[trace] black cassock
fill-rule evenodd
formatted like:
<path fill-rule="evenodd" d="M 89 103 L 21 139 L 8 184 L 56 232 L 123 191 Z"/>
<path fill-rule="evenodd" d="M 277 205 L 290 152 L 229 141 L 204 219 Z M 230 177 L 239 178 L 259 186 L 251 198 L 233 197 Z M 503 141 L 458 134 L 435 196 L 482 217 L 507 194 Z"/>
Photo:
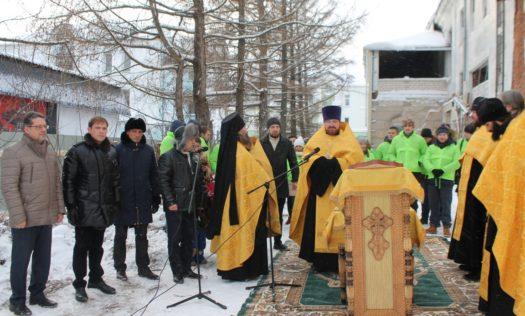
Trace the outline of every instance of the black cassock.
<path fill-rule="evenodd" d="M 472 192 L 484 168 L 475 158 L 472 164 L 468 183 L 465 203 L 463 224 L 459 241 L 452 238 L 449 249 L 448 258 L 453 260 L 457 263 L 466 265 L 469 271 L 479 273 L 481 269 L 483 242 L 485 234 L 485 230 L 487 215 L 486 209 L 482 203 L 472 194 Z"/>
<path fill-rule="evenodd" d="M 488 302 L 481 298 L 480 297 L 479 310 L 486 313 L 486 315 L 502 316 L 513 315 L 514 299 L 504 292 L 499 283 L 500 278 L 497 263 L 493 254 L 492 249 L 497 232 L 497 226 L 490 216 L 488 218 L 485 249 L 490 253 L 490 267 L 488 281 Z"/>
<path fill-rule="evenodd" d="M 316 272 L 338 272 L 338 254 L 322 253 L 315 252 L 316 211 L 316 197 L 321 197 L 325 194 L 330 184 L 336 184 L 342 172 L 341 168 L 336 158 L 329 159 L 322 157 L 316 160 L 311 166 L 308 174 L 311 185 L 307 200 L 307 205 L 300 251 L 299 257 L 313 264 L 313 266 Z"/>

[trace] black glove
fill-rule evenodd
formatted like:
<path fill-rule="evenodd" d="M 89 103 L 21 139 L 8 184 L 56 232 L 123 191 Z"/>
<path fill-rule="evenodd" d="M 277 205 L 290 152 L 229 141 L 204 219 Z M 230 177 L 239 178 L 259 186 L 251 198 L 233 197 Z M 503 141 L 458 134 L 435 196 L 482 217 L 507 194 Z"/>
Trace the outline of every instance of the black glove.
<path fill-rule="evenodd" d="M 77 208 L 72 207 L 67 209 L 67 214 L 68 222 L 72 225 L 77 225 L 79 222 L 79 216 Z"/>
<path fill-rule="evenodd" d="M 433 174 L 435 178 L 440 178 L 444 173 L 444 171 L 440 169 L 434 169 L 433 171 L 432 169 L 432 174 Z"/>
<path fill-rule="evenodd" d="M 159 206 L 161 205 L 157 204 L 152 204 L 151 207 L 151 213 L 154 214 L 159 210 Z"/>

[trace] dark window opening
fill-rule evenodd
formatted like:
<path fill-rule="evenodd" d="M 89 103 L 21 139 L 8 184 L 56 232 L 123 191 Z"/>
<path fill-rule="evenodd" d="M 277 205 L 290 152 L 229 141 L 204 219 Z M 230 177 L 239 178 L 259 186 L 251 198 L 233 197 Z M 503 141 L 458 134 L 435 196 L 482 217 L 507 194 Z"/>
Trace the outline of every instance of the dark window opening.
<path fill-rule="evenodd" d="M 379 79 L 390 78 L 402 78 L 406 77 L 415 78 L 440 78 L 444 77 L 445 71 L 445 52 L 441 51 L 381 51 L 379 54 Z"/>
<path fill-rule="evenodd" d="M 472 86 L 475 87 L 480 84 L 488 80 L 488 69 L 486 63 L 485 65 L 479 68 L 472 72 Z"/>
<path fill-rule="evenodd" d="M 2 131 L 9 132 L 21 132 L 23 129 L 23 119 L 27 112 L 34 111 L 38 112 L 46 116 L 46 121 L 49 126 L 48 134 L 56 134 L 57 106 L 56 104 L 33 99 L 22 98 L 14 96 L 0 94 L 0 134 Z"/>

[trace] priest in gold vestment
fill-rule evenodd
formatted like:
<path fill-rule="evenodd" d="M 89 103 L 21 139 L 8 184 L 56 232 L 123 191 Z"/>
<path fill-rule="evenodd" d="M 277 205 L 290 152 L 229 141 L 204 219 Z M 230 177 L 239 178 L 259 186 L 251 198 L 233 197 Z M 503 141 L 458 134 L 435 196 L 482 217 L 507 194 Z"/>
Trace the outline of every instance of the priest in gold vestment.
<path fill-rule="evenodd" d="M 277 198 L 274 184 L 270 183 L 268 204 L 265 199 L 265 189 L 262 188 L 250 194 L 247 193 L 272 178 L 272 168 L 259 142 L 255 139 L 249 139 L 243 119 L 235 112 L 223 120 L 221 127 L 221 141 L 217 169 L 214 202 L 211 214 L 209 237 L 213 238 L 211 245 L 211 251 L 217 254 L 217 266 L 218 274 L 224 279 L 240 281 L 251 279 L 268 273 L 268 264 L 266 240 L 268 235 L 280 233 L 279 214 L 276 205 Z M 268 219 L 267 210 L 269 209 L 271 224 Z"/>
<path fill-rule="evenodd" d="M 338 247 L 341 242 L 340 238 L 328 238 L 331 242 L 326 243 L 327 238 L 322 237 L 326 232 L 329 217 L 335 207 L 330 195 L 342 172 L 350 166 L 364 161 L 363 153 L 356 138 L 347 124 L 341 121 L 341 108 L 337 106 L 327 106 L 322 109 L 324 125 L 313 135 L 304 148 L 305 155 L 314 151 L 314 149 L 319 148 L 319 152 L 311 157 L 307 163 L 301 166 L 298 184 L 298 190 L 296 194 L 292 216 L 290 231 L 290 238 L 300 245 L 299 257 L 312 263 L 315 270 L 319 272 L 328 271 L 337 273 L 338 265 L 337 255 Z"/>

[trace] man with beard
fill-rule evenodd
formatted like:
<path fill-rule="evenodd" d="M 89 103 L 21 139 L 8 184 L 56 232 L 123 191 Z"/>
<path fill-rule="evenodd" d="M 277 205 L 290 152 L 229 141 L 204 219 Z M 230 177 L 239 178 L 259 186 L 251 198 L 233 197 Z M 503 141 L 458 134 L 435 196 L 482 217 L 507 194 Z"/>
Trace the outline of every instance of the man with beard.
<path fill-rule="evenodd" d="M 327 271 L 336 272 L 338 268 L 338 245 L 344 241 L 344 236 L 330 233 L 329 244 L 324 244 L 319 237 L 325 228 L 325 223 L 335 206 L 329 197 L 343 170 L 354 164 L 365 161 L 363 153 L 356 138 L 347 124 L 340 121 L 341 115 L 341 108 L 337 106 L 327 106 L 322 109 L 324 124 L 312 137 L 305 146 L 304 153 L 308 154 L 319 148 L 319 152 L 311 157 L 309 161 L 301 167 L 297 193 L 294 204 L 290 230 L 290 238 L 300 245 L 299 257 L 313 263 L 313 268 L 319 272 Z"/>
<path fill-rule="evenodd" d="M 225 118 L 221 125 L 221 139 L 218 157 L 214 198 L 208 237 L 212 237 L 211 251 L 217 254 L 217 266 L 218 274 L 224 279 L 240 281 L 255 278 L 268 272 L 268 263 L 266 241 L 268 235 L 267 210 L 269 210 L 271 218 L 270 233 L 280 234 L 279 214 L 277 207 L 277 197 L 274 184 L 270 183 L 268 202 L 266 204 L 266 192 L 264 188 L 259 189 L 250 194 L 247 193 L 272 178 L 271 166 L 258 142 L 252 143 L 247 133 L 244 122 L 238 113 L 233 113 Z"/>
<path fill-rule="evenodd" d="M 460 264 L 460 269 L 469 272 L 465 275 L 465 279 L 472 281 L 479 281 L 482 263 L 483 243 L 485 233 L 486 215 L 486 210 L 482 203 L 472 194 L 472 192 L 487 162 L 495 148 L 497 143 L 492 140 L 491 133 L 485 126 L 481 126 L 475 131 L 467 145 L 463 158 L 461 175 L 458 187 L 458 202 L 453 232 L 448 255 L 448 258 Z M 478 113 L 481 105 L 485 98 L 479 97 L 473 101 L 471 108 L 471 119 L 478 125 L 483 125 L 479 120 Z"/>
<path fill-rule="evenodd" d="M 261 144 L 267 157 L 271 164 L 274 176 L 280 175 L 287 171 L 287 162 L 290 167 L 292 178 L 291 180 L 292 186 L 296 186 L 299 174 L 299 170 L 296 168 L 297 164 L 297 160 L 292 142 L 281 135 L 281 122 L 276 118 L 270 118 L 267 123 L 268 135 L 261 140 Z M 289 195 L 288 178 L 285 174 L 278 179 L 276 181 L 280 222 L 282 227 L 283 219 L 283 210 L 285 202 Z M 274 249 L 279 250 L 288 250 L 281 240 L 281 235 L 274 236 Z"/>
<path fill-rule="evenodd" d="M 395 126 L 391 126 L 388 131 L 387 135 L 384 140 L 384 142 L 377 146 L 376 150 L 374 153 L 375 158 L 379 160 L 388 161 L 394 161 L 395 157 L 389 152 L 392 140 L 395 137 L 399 134 L 399 129 Z"/>
<path fill-rule="evenodd" d="M 521 114 L 512 121 L 510 113 L 506 112 L 503 103 L 497 99 L 487 99 L 478 112 L 481 123 L 486 124 L 488 130 L 492 132 L 492 137 L 498 144 L 487 163 L 472 193 L 486 206 L 488 216 L 479 291 L 481 296 L 479 309 L 489 315 L 525 315 L 525 303 L 522 289 L 525 285 L 524 266 L 524 259 L 523 219 L 525 200 L 523 192 L 525 173 L 525 166 L 523 156 L 525 149 L 525 144 L 523 140 L 523 131 L 525 127 L 524 116 Z"/>

